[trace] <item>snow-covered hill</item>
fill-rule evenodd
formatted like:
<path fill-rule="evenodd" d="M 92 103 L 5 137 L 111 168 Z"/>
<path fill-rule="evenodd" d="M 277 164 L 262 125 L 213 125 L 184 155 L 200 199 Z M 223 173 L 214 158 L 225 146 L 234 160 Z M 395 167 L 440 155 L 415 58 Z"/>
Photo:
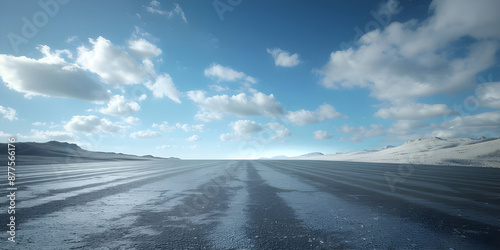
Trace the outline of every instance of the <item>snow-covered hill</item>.
<path fill-rule="evenodd" d="M 403 163 L 445 165 L 458 165 L 488 167 L 500 167 L 500 138 L 486 138 L 482 137 L 475 139 L 470 138 L 450 139 L 446 139 L 435 137 L 434 138 L 420 139 L 409 141 L 398 147 L 387 146 L 376 150 L 367 150 L 355 152 L 296 157 L 295 159 L 349 161 L 372 162 Z"/>

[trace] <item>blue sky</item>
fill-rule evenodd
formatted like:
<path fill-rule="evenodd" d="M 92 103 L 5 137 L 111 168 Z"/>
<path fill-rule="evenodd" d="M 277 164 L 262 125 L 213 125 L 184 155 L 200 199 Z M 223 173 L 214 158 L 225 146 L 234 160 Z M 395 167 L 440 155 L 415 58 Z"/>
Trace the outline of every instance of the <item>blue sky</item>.
<path fill-rule="evenodd" d="M 211 1 L 94 1 L 42 0 L 37 2 L 2 1 L 0 11 L 1 34 L 0 45 L 0 138 L 4 141 L 13 134 L 21 141 L 40 141 L 58 140 L 76 143 L 86 149 L 193 159 L 234 158 L 254 158 L 277 155 L 297 155 L 316 151 L 331 153 L 377 148 L 386 145 L 398 145 L 408 140 L 436 136 L 447 138 L 486 136 L 497 137 L 500 133 L 500 79 L 499 60 L 500 36 L 500 1 L 487 1 L 280 1 L 219 0 Z"/>

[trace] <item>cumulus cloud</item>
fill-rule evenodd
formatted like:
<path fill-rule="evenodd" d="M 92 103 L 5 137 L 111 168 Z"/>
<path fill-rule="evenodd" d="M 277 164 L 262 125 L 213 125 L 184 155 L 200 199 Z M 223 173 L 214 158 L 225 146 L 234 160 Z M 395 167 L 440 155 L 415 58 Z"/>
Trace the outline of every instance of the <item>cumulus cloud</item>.
<path fill-rule="evenodd" d="M 213 112 L 199 112 L 195 115 L 195 119 L 200 120 L 206 122 L 208 122 L 216 120 L 221 120 L 223 119 L 223 115 L 219 113 Z"/>
<path fill-rule="evenodd" d="M 149 129 L 142 131 L 137 131 L 130 134 L 130 137 L 138 139 L 139 138 L 156 138 L 161 136 L 161 135 L 158 131 L 154 131 Z"/>
<path fill-rule="evenodd" d="M 179 98 L 180 97 L 180 93 L 176 88 L 174 84 L 172 79 L 169 74 L 164 74 L 156 77 L 155 81 L 153 83 L 149 81 L 145 83 L 146 87 L 150 89 L 153 93 L 154 97 L 158 98 L 162 98 L 164 96 L 168 97 L 168 98 L 177 103 L 181 103 L 181 102 Z"/>
<path fill-rule="evenodd" d="M 268 123 L 263 126 L 273 131 L 274 133 L 274 135 L 270 138 L 273 139 L 282 138 L 287 137 L 292 135 L 292 134 L 283 124 L 276 122 L 272 122 L 274 123 Z"/>
<path fill-rule="evenodd" d="M 220 138 L 222 141 L 239 140 L 251 140 L 251 135 L 255 133 L 259 132 L 263 130 L 263 127 L 259 124 L 253 121 L 247 120 L 238 120 L 238 121 L 230 123 L 230 127 L 232 128 L 233 132 L 233 133 L 220 134 Z"/>
<path fill-rule="evenodd" d="M 491 82 L 493 83 L 489 83 L 481 84 L 479 87 L 476 92 L 477 97 L 479 101 L 479 105 L 482 106 L 494 108 L 500 108 L 500 82 Z"/>
<path fill-rule="evenodd" d="M 297 111 L 289 111 L 286 117 L 292 124 L 299 125 L 304 125 L 321 122 L 326 119 L 331 119 L 344 117 L 346 116 L 336 111 L 335 108 L 328 104 L 324 104 L 320 106 L 314 111 L 310 111 L 302 109 Z"/>
<path fill-rule="evenodd" d="M 87 134 L 98 132 L 111 133 L 116 133 L 121 132 L 125 129 L 123 127 L 110 121 L 106 119 L 101 119 L 93 115 L 87 116 L 73 116 L 70 121 L 65 124 L 64 128 L 69 131 L 88 133 Z"/>
<path fill-rule="evenodd" d="M 479 134 L 484 135 L 488 134 L 493 135 L 498 135 L 500 132 L 500 111 L 496 111 L 494 112 L 487 112 L 469 116 L 459 116 L 449 121 L 446 121 L 441 124 L 439 128 L 436 128 L 433 132 L 434 136 L 450 138 L 451 137 L 460 137 L 469 136 L 473 134 Z"/>
<path fill-rule="evenodd" d="M 176 148 L 179 146 L 175 145 L 160 145 L 162 146 L 157 146 L 156 149 L 163 149 Z"/>
<path fill-rule="evenodd" d="M 133 55 L 142 60 L 149 60 L 152 58 L 159 56 L 162 52 L 162 50 L 157 47 L 157 46 L 142 38 L 140 38 L 135 40 L 131 40 L 128 42 L 129 48 Z"/>
<path fill-rule="evenodd" d="M 421 138 L 437 137 L 450 138 L 456 138 L 476 136 L 497 136 L 500 131 L 500 111 L 495 111 L 466 116 L 458 116 L 450 120 L 439 123 L 433 123 L 431 124 L 421 120 L 396 120 L 387 130 L 381 125 L 371 125 L 368 127 L 362 126 L 356 127 L 352 127 L 345 125 L 339 128 L 340 132 L 352 135 L 347 138 L 340 138 L 357 142 L 361 142 L 366 138 L 382 136 L 388 136 L 393 139 L 398 140 L 407 140 Z"/>
<path fill-rule="evenodd" d="M 322 76 L 321 84 L 330 89 L 359 87 L 371 89 L 371 95 L 380 100 L 389 100 L 394 104 L 405 103 L 416 99 L 441 93 L 452 93 L 471 86 L 475 83 L 474 76 L 478 73 L 491 67 L 495 62 L 495 55 L 499 47 L 500 33 L 498 29 L 500 18 L 496 10 L 500 8 L 500 2 L 492 0 L 478 1 L 473 2 L 465 0 L 456 1 L 452 0 L 433 1 L 430 7 L 433 15 L 422 22 L 411 20 L 405 23 L 393 22 L 383 29 L 374 30 L 364 35 L 357 42 L 361 46 L 332 52 L 328 63 L 319 71 Z M 473 40 L 465 43 L 459 40 L 470 36 Z"/>
<path fill-rule="evenodd" d="M 299 55 L 296 53 L 291 55 L 290 52 L 277 48 L 273 48 L 275 49 L 266 49 L 267 53 L 271 54 L 274 59 L 276 67 L 277 66 L 288 67 L 292 67 L 298 65 L 300 62 Z"/>
<path fill-rule="evenodd" d="M 110 115 L 116 116 L 125 115 L 129 115 L 133 113 L 134 113 L 140 109 L 140 105 L 136 102 L 134 101 L 126 102 L 123 96 L 118 95 L 114 95 L 108 103 L 106 108 L 103 108 L 99 109 L 99 112 Z"/>
<path fill-rule="evenodd" d="M 8 107 L 5 107 L 0 105 L 0 117 L 7 119 L 11 121 L 13 120 L 17 120 L 16 114 L 16 110 L 12 108 Z"/>
<path fill-rule="evenodd" d="M 212 63 L 209 67 L 204 70 L 204 75 L 211 78 L 215 79 L 217 81 L 226 81 L 230 82 L 239 81 L 244 81 L 250 83 L 256 83 L 256 81 L 253 77 L 249 76 L 248 77 L 245 73 L 236 71 L 229 67 L 226 67 L 216 63 Z"/>
<path fill-rule="evenodd" d="M 283 128 L 285 129 L 281 129 L 275 130 L 275 136 L 271 138 L 273 139 L 278 138 L 280 138 L 287 137 L 292 135 L 292 133 L 287 129 L 289 128 Z"/>
<path fill-rule="evenodd" d="M 205 131 L 205 126 L 204 124 L 200 124 L 194 125 L 184 124 L 176 123 L 176 128 L 184 130 L 186 132 L 201 132 Z"/>
<path fill-rule="evenodd" d="M 351 134 L 353 134 L 352 135 L 349 140 L 356 142 L 360 142 L 364 139 L 366 138 L 382 136 L 387 134 L 387 132 L 382 125 L 379 125 L 371 124 L 369 128 L 367 128 L 364 126 L 354 127 L 350 127 L 347 125 L 343 125 L 340 130 L 344 133 Z"/>
<path fill-rule="evenodd" d="M 7 141 L 9 137 L 14 136 L 19 137 L 19 135 L 15 135 L 6 133 L 2 131 L 0 131 L 0 140 L 5 141 Z"/>
<path fill-rule="evenodd" d="M 197 135 L 192 135 L 192 136 L 187 138 L 186 140 L 191 142 L 195 141 L 199 141 L 200 139 L 201 138 Z"/>
<path fill-rule="evenodd" d="M 137 60 L 130 55 L 123 49 L 111 43 L 112 42 L 100 36 L 95 40 L 89 38 L 89 42 L 92 44 L 92 48 L 88 48 L 84 46 L 78 47 L 78 56 L 76 62 L 83 67 L 83 68 L 100 76 L 103 82 L 115 87 L 124 84 L 135 84 L 143 82 L 151 73 L 151 62 L 147 60 L 143 61 L 145 64 L 139 64 Z M 142 55 L 146 54 L 143 50 Z"/>
<path fill-rule="evenodd" d="M 123 121 L 128 124 L 135 125 L 140 123 L 140 119 L 132 116 L 127 116 L 129 117 L 125 117 L 124 116 Z"/>
<path fill-rule="evenodd" d="M 245 117 L 252 116 L 260 116 L 275 117 L 284 114 L 282 104 L 276 100 L 273 94 L 267 95 L 259 92 L 255 93 L 250 96 L 244 93 L 239 93 L 241 94 L 231 96 L 225 95 L 217 95 L 210 97 L 206 97 L 204 92 L 200 91 L 188 91 L 188 96 L 192 101 L 199 105 L 202 110 L 207 110 L 211 113 L 220 114 L 232 114 Z M 199 114 L 198 119 L 204 119 L 208 117 L 200 115 Z"/>
<path fill-rule="evenodd" d="M 318 130 L 313 132 L 314 138 L 314 139 L 319 140 L 329 139 L 333 138 L 333 135 L 330 134 L 326 131 Z"/>
<path fill-rule="evenodd" d="M 397 120 L 392 124 L 388 132 L 388 133 L 393 135 L 397 135 L 399 134 L 404 135 L 412 133 L 416 130 L 429 127 L 429 124 L 421 120 Z"/>
<path fill-rule="evenodd" d="M 213 85 L 209 85 L 209 88 L 214 91 L 219 92 L 227 91 L 230 89 L 226 86 L 223 86 L 215 84 Z"/>
<path fill-rule="evenodd" d="M 24 140 L 37 141 L 49 141 L 53 140 L 67 142 L 72 142 L 77 140 L 78 138 L 70 132 L 66 131 L 50 131 L 46 130 L 46 131 L 31 129 L 30 133 L 31 134 L 26 136 L 22 136 Z"/>
<path fill-rule="evenodd" d="M 169 125 L 167 121 L 163 121 L 161 124 L 153 123 L 152 127 L 155 128 L 168 132 L 170 132 L 176 129 L 181 129 L 186 132 L 204 132 L 205 130 L 205 126 L 206 125 L 202 124 L 193 125 L 176 123 L 175 125 Z"/>
<path fill-rule="evenodd" d="M 171 126 L 167 124 L 169 123 L 165 121 L 160 124 L 154 123 L 152 124 L 152 128 L 157 128 L 161 130 L 166 132 L 170 132 L 176 129 L 176 127 L 175 126 Z"/>
<path fill-rule="evenodd" d="M 374 115 L 374 116 L 386 119 L 405 119 L 409 120 L 414 119 L 414 120 L 431 118 L 437 117 L 441 117 L 458 114 L 457 110 L 450 109 L 444 104 L 436 104 L 432 105 L 419 103 L 412 104 L 404 105 L 394 107 L 386 108 L 379 109 Z"/>
<path fill-rule="evenodd" d="M 258 132 L 262 130 L 262 128 L 260 125 L 253 121 L 247 120 L 239 120 L 231 124 L 231 126 L 235 133 L 241 135 L 252 134 Z"/>
<path fill-rule="evenodd" d="M 108 91 L 89 77 L 85 70 L 76 64 L 66 62 L 62 55 L 64 54 L 68 55 L 68 52 L 57 50 L 52 54 L 48 46 L 39 46 L 38 48 L 44 56 L 40 59 L 36 59 L 28 58 L 24 56 L 18 57 L 0 54 L 0 76 L 8 88 L 18 92 L 25 93 L 27 97 L 38 95 L 49 97 L 63 97 L 74 98 L 91 101 L 105 101 L 109 99 L 109 95 Z"/>

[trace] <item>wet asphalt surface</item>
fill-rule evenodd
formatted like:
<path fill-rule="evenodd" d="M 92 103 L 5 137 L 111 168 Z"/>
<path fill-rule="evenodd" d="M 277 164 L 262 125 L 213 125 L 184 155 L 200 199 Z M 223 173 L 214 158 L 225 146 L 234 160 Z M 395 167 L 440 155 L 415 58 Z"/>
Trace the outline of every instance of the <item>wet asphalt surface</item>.
<path fill-rule="evenodd" d="M 117 162 L 19 166 L 16 170 L 16 243 L 9 243 L 6 225 L 2 238 L 1 249 L 500 249 L 500 169 L 485 168 L 343 162 L 307 161 L 174 161 L 152 160 L 141 162 Z M 3 208 L 0 215 L 2 224 L 8 224 L 6 195 L 2 195 Z M 6 194 L 7 185 L 2 185 L 0 190 Z"/>

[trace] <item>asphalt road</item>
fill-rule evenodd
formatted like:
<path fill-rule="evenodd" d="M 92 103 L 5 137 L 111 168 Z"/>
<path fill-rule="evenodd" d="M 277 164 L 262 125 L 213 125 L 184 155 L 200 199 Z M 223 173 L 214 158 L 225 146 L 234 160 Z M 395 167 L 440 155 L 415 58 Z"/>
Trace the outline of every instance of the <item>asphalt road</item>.
<path fill-rule="evenodd" d="M 7 241 L 7 225 L 2 231 L 0 248 L 5 249 L 366 249 L 500 249 L 500 169 L 485 168 L 318 161 L 172 161 L 154 160 L 150 161 L 136 161 L 20 166 L 16 167 L 16 243 Z M 0 218 L 3 225 L 9 224 L 8 198 L 3 194 L 0 200 L 3 205 Z M 0 190 L 7 195 L 7 185 L 3 184 Z"/>

